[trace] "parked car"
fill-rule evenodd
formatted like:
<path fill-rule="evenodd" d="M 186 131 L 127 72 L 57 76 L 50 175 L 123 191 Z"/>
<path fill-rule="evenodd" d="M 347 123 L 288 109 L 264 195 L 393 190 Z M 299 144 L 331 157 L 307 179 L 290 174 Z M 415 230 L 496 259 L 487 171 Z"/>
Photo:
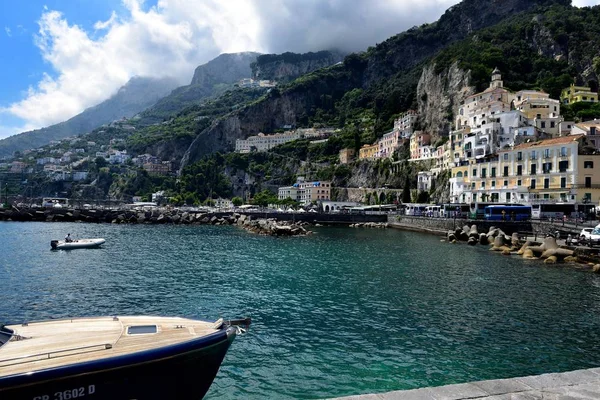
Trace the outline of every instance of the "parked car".
<path fill-rule="evenodd" d="M 600 225 L 599 225 L 594 228 L 583 228 L 580 234 L 579 241 L 583 243 L 586 243 L 590 245 L 600 245 Z"/>
<path fill-rule="evenodd" d="M 594 229 L 592 228 L 583 228 L 579 236 L 580 238 L 584 238 L 588 240 L 591 238 L 592 233 Z"/>

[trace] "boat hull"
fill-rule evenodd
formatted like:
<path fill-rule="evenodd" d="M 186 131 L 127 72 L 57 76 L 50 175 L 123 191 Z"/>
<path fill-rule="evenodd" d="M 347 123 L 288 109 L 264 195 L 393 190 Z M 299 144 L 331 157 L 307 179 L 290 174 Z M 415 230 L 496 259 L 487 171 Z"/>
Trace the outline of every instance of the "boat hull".
<path fill-rule="evenodd" d="M 228 349 L 236 334 L 235 327 L 228 327 L 208 336 L 180 344 L 96 361 L 77 364 L 25 374 L 9 376 L 0 379 L 0 398 L 19 400 L 69 400 L 78 398 L 89 399 L 138 399 L 201 399 L 206 394 L 216 375 Z"/>

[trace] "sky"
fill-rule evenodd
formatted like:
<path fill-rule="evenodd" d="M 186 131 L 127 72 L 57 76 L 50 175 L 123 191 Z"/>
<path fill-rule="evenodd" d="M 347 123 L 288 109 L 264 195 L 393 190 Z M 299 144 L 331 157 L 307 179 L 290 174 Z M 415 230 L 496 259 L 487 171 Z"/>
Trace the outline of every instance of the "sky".
<path fill-rule="evenodd" d="M 188 84 L 196 67 L 223 53 L 246 51 L 269 53 L 317 51 L 327 49 L 361 51 L 413 26 L 435 21 L 448 8 L 460 0 L 28 0 L 24 1 L 0 0 L 0 51 L 3 56 L 0 62 L 0 139 L 16 133 L 47 126 L 69 119 L 82 111 L 107 99 L 133 76 L 176 77 L 182 84 Z M 600 5 L 600 0 L 574 0 L 574 6 Z"/>

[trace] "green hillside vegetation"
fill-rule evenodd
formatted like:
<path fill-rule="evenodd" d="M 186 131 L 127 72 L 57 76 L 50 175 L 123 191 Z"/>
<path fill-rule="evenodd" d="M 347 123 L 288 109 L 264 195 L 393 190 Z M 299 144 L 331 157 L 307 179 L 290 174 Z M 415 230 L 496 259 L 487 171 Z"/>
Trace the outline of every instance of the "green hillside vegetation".
<path fill-rule="evenodd" d="M 226 92 L 218 98 L 206 101 L 202 104 L 192 106 L 174 115 L 168 120 L 162 123 L 148 126 L 140 126 L 138 130 L 128 138 L 128 148 L 135 153 L 143 152 L 149 146 L 162 141 L 166 141 L 183 138 L 193 139 L 197 134 L 209 126 L 218 117 L 224 115 L 237 109 L 260 98 L 266 93 L 267 89 L 258 88 L 256 89 L 246 89 L 236 88 Z"/>

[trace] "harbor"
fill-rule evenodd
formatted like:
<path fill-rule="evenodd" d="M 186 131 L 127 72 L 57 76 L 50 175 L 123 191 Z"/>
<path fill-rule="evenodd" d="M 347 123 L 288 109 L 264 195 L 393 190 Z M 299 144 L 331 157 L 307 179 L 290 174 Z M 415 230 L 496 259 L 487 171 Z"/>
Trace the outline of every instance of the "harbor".
<path fill-rule="evenodd" d="M 597 348 L 600 338 L 596 304 L 600 298 L 600 277 L 562 264 L 547 266 L 538 261 L 504 256 L 485 247 L 440 243 L 440 236 L 393 229 L 354 229 L 343 226 L 308 227 L 315 234 L 288 239 L 260 236 L 232 226 L 162 224 L 0 222 L 0 238 L 6 251 L 0 253 L 0 280 L 7 290 L 0 311 L 7 324 L 74 316 L 127 315 L 175 315 L 212 321 L 230 316 L 252 316 L 252 328 L 231 346 L 206 399 L 260 398 L 332 398 L 371 393 L 383 393 L 475 381 L 564 372 L 600 366 Z M 68 231 L 74 238 L 101 237 L 108 239 L 99 249 L 51 252 L 48 238 L 63 237 Z"/>

